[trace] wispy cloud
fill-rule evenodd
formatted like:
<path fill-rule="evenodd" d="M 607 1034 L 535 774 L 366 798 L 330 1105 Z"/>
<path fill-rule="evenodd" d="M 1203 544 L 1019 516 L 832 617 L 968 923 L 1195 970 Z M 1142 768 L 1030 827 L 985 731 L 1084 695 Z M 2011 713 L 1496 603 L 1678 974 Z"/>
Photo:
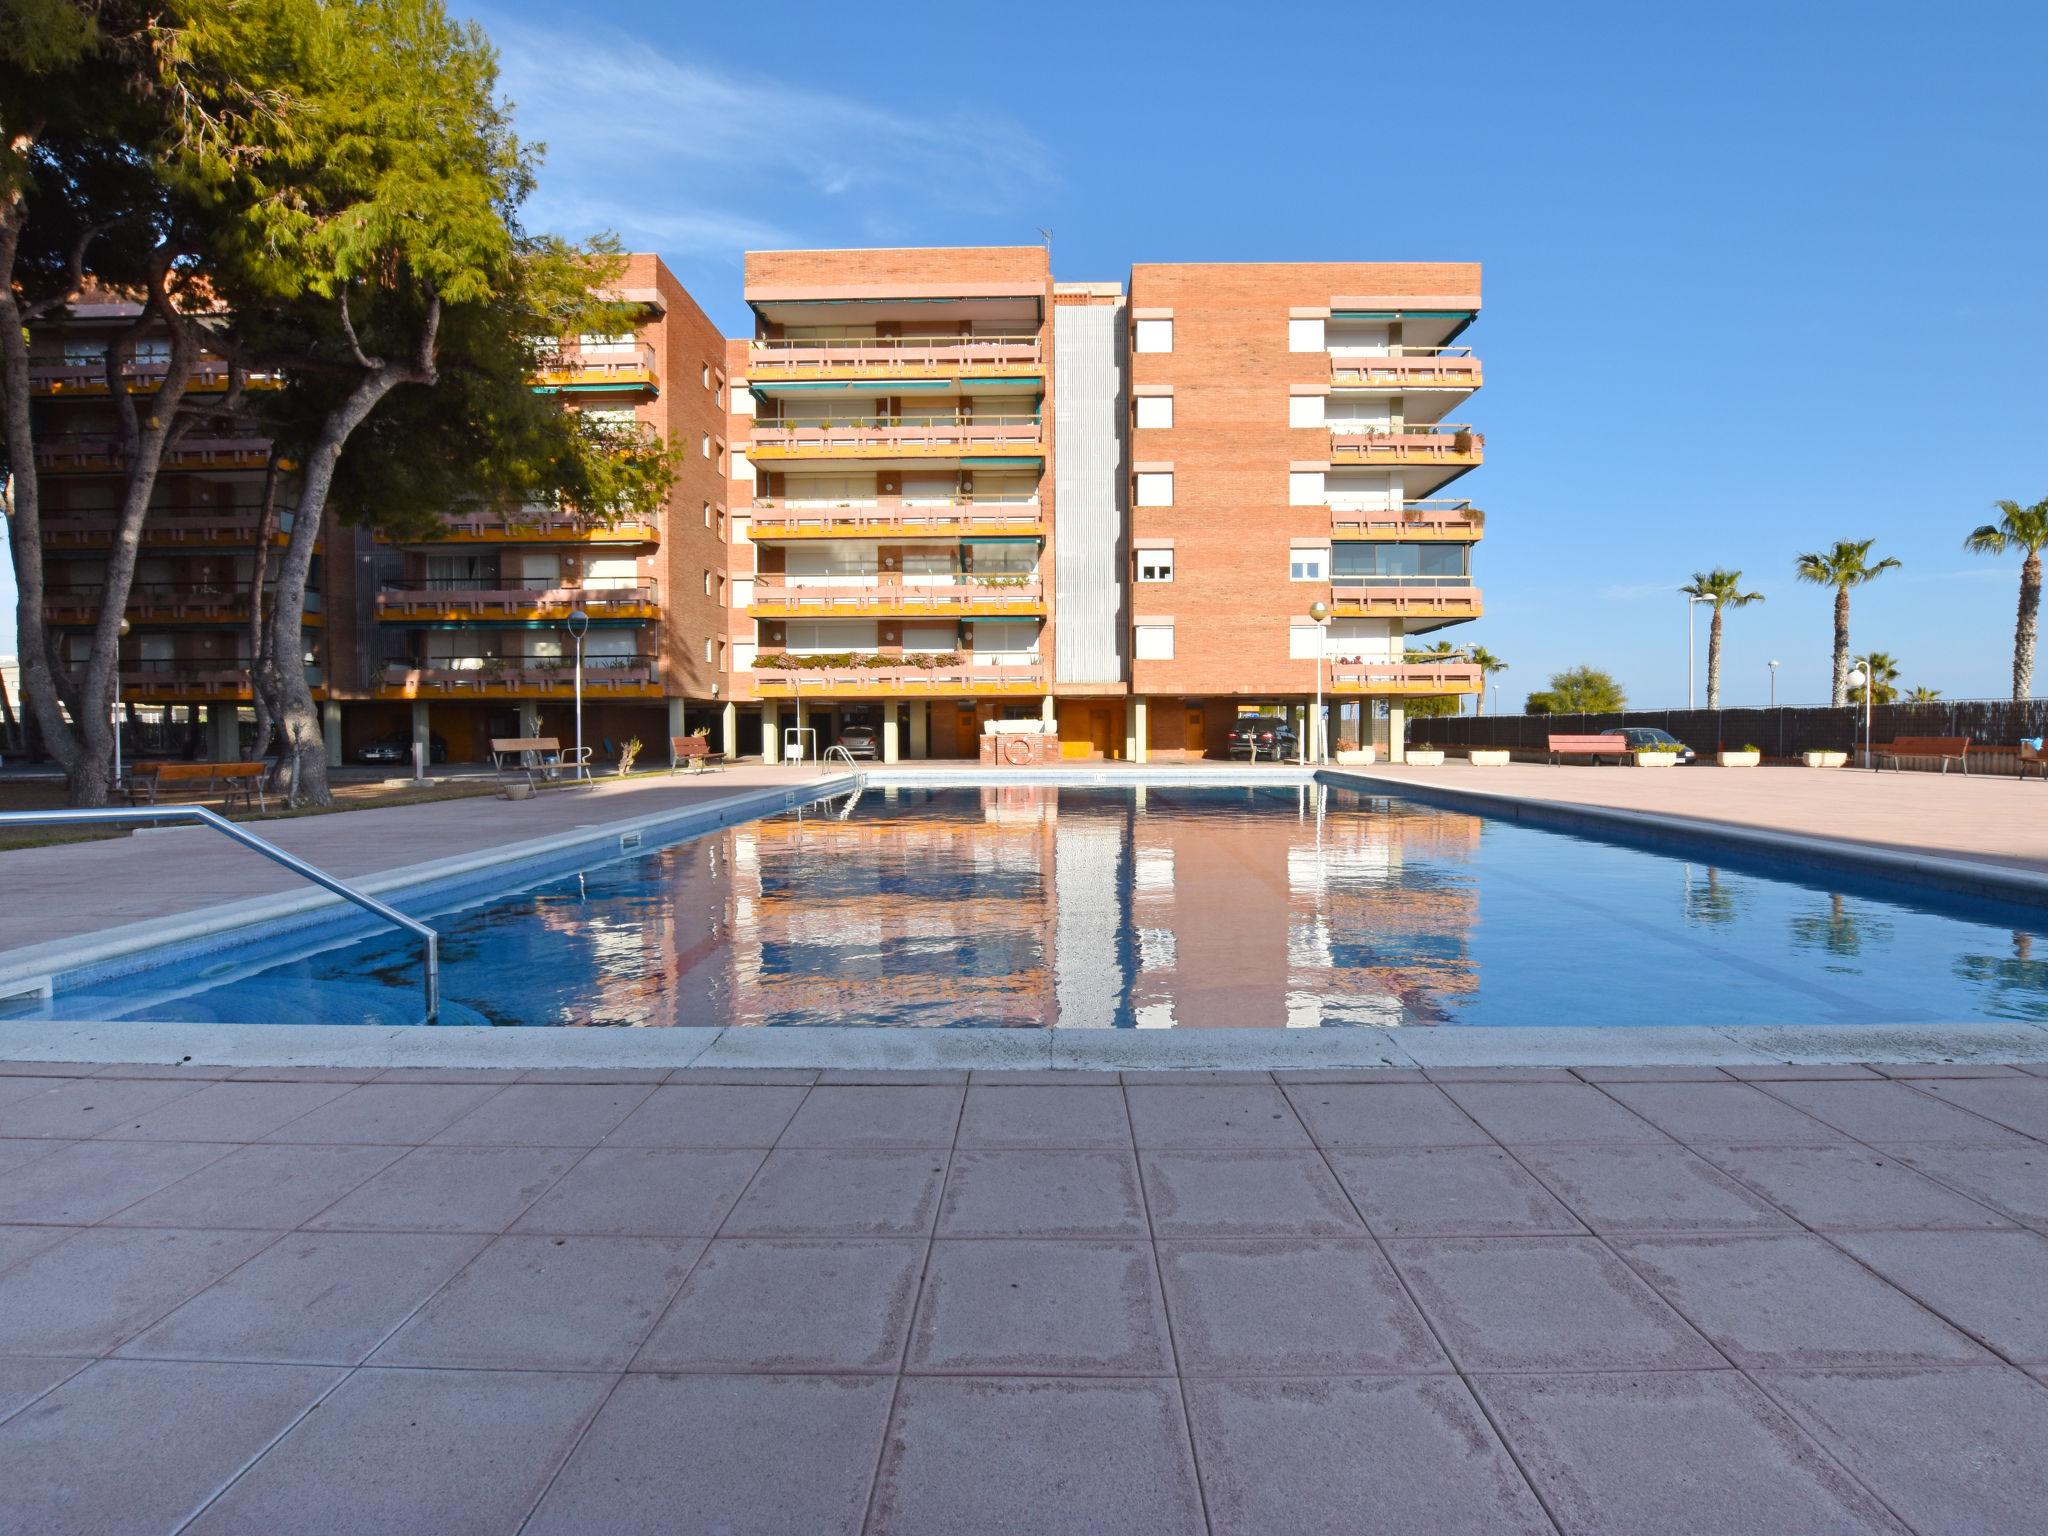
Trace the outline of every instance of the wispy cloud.
<path fill-rule="evenodd" d="M 548 145 L 541 187 L 528 211 L 534 222 L 570 235 L 611 227 L 632 245 L 688 256 L 733 259 L 744 248 L 812 243 L 823 231 L 864 232 L 927 209 L 1023 215 L 1056 180 L 1047 148 L 1020 124 L 973 110 L 904 112 L 860 98 L 737 71 L 604 28 L 557 29 L 486 18 L 500 52 L 504 92 L 515 102 L 521 134 Z"/>

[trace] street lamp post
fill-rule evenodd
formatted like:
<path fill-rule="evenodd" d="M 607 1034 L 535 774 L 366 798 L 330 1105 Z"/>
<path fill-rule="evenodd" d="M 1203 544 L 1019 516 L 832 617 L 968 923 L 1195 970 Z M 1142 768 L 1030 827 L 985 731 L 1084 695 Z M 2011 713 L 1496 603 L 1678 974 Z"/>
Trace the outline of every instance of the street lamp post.
<path fill-rule="evenodd" d="M 123 713 L 121 695 L 120 666 L 121 659 L 117 640 L 111 684 L 113 727 L 112 776 L 110 787 L 112 793 L 119 793 L 123 775 L 122 718 Z M 118 637 L 123 640 L 130 634 L 131 623 L 124 617 L 119 624 Z"/>
<path fill-rule="evenodd" d="M 1855 659 L 1845 680 L 1850 688 L 1860 687 L 1864 690 L 1865 736 L 1864 742 L 1867 762 L 1873 772 L 1877 771 L 1872 744 L 1872 719 L 1874 700 L 1874 670 L 1865 659 Z"/>
<path fill-rule="evenodd" d="M 1686 618 L 1687 684 L 1687 709 L 1691 710 L 1694 705 L 1695 651 L 1694 640 L 1693 609 L 1698 603 L 1713 601 L 1708 597 L 1687 595 Z"/>
<path fill-rule="evenodd" d="M 1776 680 L 1777 670 L 1781 663 L 1777 660 L 1771 660 L 1767 662 L 1770 679 L 1770 705 L 1774 710 L 1776 706 Z"/>
<path fill-rule="evenodd" d="M 584 637 L 589 625 L 588 615 L 578 607 L 568 614 L 566 624 L 575 644 L 574 678 L 574 701 L 576 764 L 576 774 L 579 779 L 588 778 L 583 734 L 582 687 Z"/>
<path fill-rule="evenodd" d="M 1329 605 L 1321 601 L 1310 604 L 1309 613 L 1316 626 L 1317 640 L 1315 704 L 1308 734 L 1313 744 L 1314 761 L 1320 766 L 1326 757 L 1324 738 L 1323 711 L 1323 675 L 1327 627 L 1331 614 Z M 1308 761 L 1309 744 L 1304 744 L 1304 763 Z"/>

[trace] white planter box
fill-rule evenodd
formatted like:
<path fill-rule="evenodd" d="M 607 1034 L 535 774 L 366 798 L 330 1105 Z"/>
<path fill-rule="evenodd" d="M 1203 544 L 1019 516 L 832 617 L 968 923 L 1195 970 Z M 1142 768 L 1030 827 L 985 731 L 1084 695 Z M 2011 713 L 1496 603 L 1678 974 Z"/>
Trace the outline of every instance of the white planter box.
<path fill-rule="evenodd" d="M 1510 751 L 1506 749 L 1473 749 L 1468 752 L 1468 758 L 1471 765 L 1477 767 L 1494 767 L 1507 765 L 1510 760 Z"/>
<path fill-rule="evenodd" d="M 1753 768 L 1759 766 L 1761 761 L 1761 753 L 1744 751 L 1723 751 L 1718 754 L 1719 766 L 1733 768 Z"/>
<path fill-rule="evenodd" d="M 1678 764 L 1679 756 L 1676 752 L 1654 752 L 1644 751 L 1633 754 L 1636 766 L 1646 768 L 1673 768 Z"/>
<path fill-rule="evenodd" d="M 1841 768 L 1847 764 L 1849 754 L 1845 751 L 1807 751 L 1803 755 L 1805 765 L 1812 768 Z"/>
<path fill-rule="evenodd" d="M 1425 767 L 1437 767 L 1443 764 L 1446 754 L 1440 749 L 1416 749 L 1405 752 L 1405 760 L 1409 765 Z"/>
<path fill-rule="evenodd" d="M 504 792 L 507 798 L 514 801 L 522 801 L 528 799 L 533 793 L 533 785 L 522 782 L 509 783 L 504 786 Z"/>
<path fill-rule="evenodd" d="M 1370 747 L 1363 748 L 1341 749 L 1335 752 L 1335 761 L 1340 766 L 1363 766 L 1376 764 L 1377 758 L 1377 749 Z"/>

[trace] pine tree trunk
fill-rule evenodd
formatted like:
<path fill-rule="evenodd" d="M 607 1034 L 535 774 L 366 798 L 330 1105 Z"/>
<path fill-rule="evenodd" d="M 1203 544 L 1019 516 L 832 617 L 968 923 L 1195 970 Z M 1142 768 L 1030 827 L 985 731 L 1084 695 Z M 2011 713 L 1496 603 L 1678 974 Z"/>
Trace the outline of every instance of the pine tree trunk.
<path fill-rule="evenodd" d="M 268 630 L 265 623 L 264 592 L 267 581 L 271 544 L 278 523 L 276 489 L 278 477 L 278 461 L 274 447 L 267 462 L 256 540 L 257 554 L 251 579 L 249 644 L 250 660 L 248 670 L 255 715 L 255 736 L 250 758 L 261 762 L 268 752 L 274 718 L 273 693 L 263 685 L 264 661 L 268 651 Z"/>
<path fill-rule="evenodd" d="M 1850 602 L 1848 588 L 1838 586 L 1834 607 L 1834 625 L 1831 702 L 1835 708 L 1845 707 L 1848 702 L 1849 640 L 1849 624 Z"/>
<path fill-rule="evenodd" d="M 1718 710 L 1720 706 L 1720 686 L 1723 622 L 1722 606 L 1717 601 L 1713 608 L 1710 627 L 1709 650 L 1707 672 L 1707 709 Z"/>
<path fill-rule="evenodd" d="M 2042 586 L 2042 567 L 2039 551 L 2030 550 L 2023 564 L 2017 617 L 2013 674 L 2013 699 L 2016 704 L 2024 704 L 2030 700 Z"/>

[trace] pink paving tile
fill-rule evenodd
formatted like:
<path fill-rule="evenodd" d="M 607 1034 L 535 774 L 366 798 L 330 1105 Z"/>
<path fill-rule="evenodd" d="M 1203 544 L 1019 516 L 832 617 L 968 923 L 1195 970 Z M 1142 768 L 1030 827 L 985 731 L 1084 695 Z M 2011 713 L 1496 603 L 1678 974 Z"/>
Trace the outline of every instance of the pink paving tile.
<path fill-rule="evenodd" d="M 522 1536 L 661 1536 L 685 1532 L 759 1533 L 763 1536 L 856 1536 L 860 1532 L 894 1392 L 894 1381 L 877 1377 L 776 1375 L 696 1376 L 631 1375 L 619 1384 L 523 1531 Z"/>
<path fill-rule="evenodd" d="M 1805 1225 L 1827 1231 L 1867 1228 L 1992 1228 L 2010 1225 L 1996 1212 L 1919 1175 L 1885 1150 L 1853 1146 L 1807 1147 L 1738 1145 L 1700 1147 L 1700 1153 Z"/>
<path fill-rule="evenodd" d="M 606 1137 L 609 1146 L 742 1147 L 771 1148 L 804 1098 L 805 1088 L 788 1086 L 749 1087 L 671 1084 L 658 1088 Z"/>
<path fill-rule="evenodd" d="M 584 1155 L 573 1148 L 434 1147 L 411 1150 L 305 1225 L 315 1229 L 445 1231 L 499 1233 L 510 1226 Z"/>
<path fill-rule="evenodd" d="M 1679 1145 L 1538 1145 L 1520 1149 L 1519 1160 L 1592 1230 L 1603 1234 L 1639 1232 L 1728 1231 L 1795 1228 L 1793 1220 L 1694 1153 Z"/>
<path fill-rule="evenodd" d="M 1798 1233 L 1755 1236 L 1641 1238 L 1616 1244 L 1623 1258 L 1737 1365 L 1749 1367 L 1844 1368 L 1992 1363 L 1989 1356 L 1971 1341 L 1817 1235 Z"/>
<path fill-rule="evenodd" d="M 1590 1238 L 1389 1239 L 1386 1249 L 1422 1310 L 1462 1371 L 1678 1369 L 1720 1367 L 1725 1360 L 1601 1242 Z"/>
<path fill-rule="evenodd" d="M 86 1229 L 0 1273 L 0 1355 L 82 1355 L 106 1352 L 240 1265 L 274 1240 L 274 1234 L 160 1229 L 96 1229 Z"/>
<path fill-rule="evenodd" d="M 1308 1148 L 1310 1141 L 1287 1098 L 1276 1086 L 1251 1084 L 1189 1085 L 1128 1086 L 1126 1093 L 1137 1145 L 1141 1148 L 1268 1146 Z"/>
<path fill-rule="evenodd" d="M 308 1221 L 404 1154 L 400 1147 L 242 1145 L 175 1183 L 105 1218 L 109 1224 L 127 1226 L 170 1226 L 285 1230 Z"/>
<path fill-rule="evenodd" d="M 207 1166 L 232 1150 L 226 1144 L 153 1144 L 82 1142 L 62 1145 L 47 1156 L 19 1166 L 0 1179 L 0 1222 L 87 1224 L 99 1221 Z"/>
<path fill-rule="evenodd" d="M 207 1083 L 190 1080 L 127 1080 L 89 1079 L 60 1082 L 41 1092 L 0 1104 L 0 1138 L 88 1138 L 159 1106 L 203 1089 Z"/>
<path fill-rule="evenodd" d="M 176 1100 L 124 1119 L 100 1133 L 104 1139 L 199 1142 L 254 1142 L 348 1092 L 347 1084 L 268 1082 L 216 1082 Z"/>
<path fill-rule="evenodd" d="M 1532 1234 L 1583 1235 L 1585 1228 L 1562 1203 L 1506 1151 L 1491 1147 L 1394 1148 L 1332 1152 L 1330 1162 L 1371 1231 L 1383 1236 L 1440 1236 Z"/>
<path fill-rule="evenodd" d="M 682 1284 L 703 1247 L 702 1241 L 682 1238 L 556 1237 L 514 1235 L 497 1239 L 418 1311 L 372 1358 L 377 1365 L 415 1365 L 507 1370 L 622 1370 Z"/>
<path fill-rule="evenodd" d="M 1361 1234 L 1364 1228 L 1347 1195 L 1318 1152 L 1255 1148 L 1147 1152 L 1141 1158 L 1153 1231 L 1161 1237 L 1341 1236 Z"/>
<path fill-rule="evenodd" d="M 0 1425 L 0 1528 L 12 1532 L 135 1533 L 176 1531 L 333 1387 L 343 1373 L 330 1369 L 252 1364 L 104 1361 L 75 1376 L 32 1408 Z"/>
<path fill-rule="evenodd" d="M 2018 1076 L 2000 1079 L 1963 1079 L 1915 1083 L 1918 1091 L 2035 1138 L 2048 1139 L 2048 1080 Z"/>
<path fill-rule="evenodd" d="M 1149 1233 L 1136 1164 L 1128 1151 L 1001 1150 L 956 1152 L 951 1163 L 937 1230 L 949 1236 L 1064 1237 L 1147 1237 Z"/>
<path fill-rule="evenodd" d="M 403 1233 L 300 1233 L 287 1236 L 187 1302 L 121 1348 L 123 1356 L 348 1365 L 359 1363 L 483 1248 L 487 1239 L 474 1235 Z"/>
<path fill-rule="evenodd" d="M 1450 1085 L 1443 1090 L 1486 1131 L 1505 1144 L 1535 1144 L 1557 1142 L 1663 1142 L 1669 1139 L 1651 1123 L 1637 1116 L 1598 1088 L 1583 1084 L 1511 1084 L 1471 1083 Z"/>
<path fill-rule="evenodd" d="M 852 1086 L 832 1085 L 813 1088 L 783 1134 L 780 1146 L 949 1146 L 953 1143 L 966 1088 L 945 1086 Z"/>
<path fill-rule="evenodd" d="M 1019 1240 L 940 1241 L 933 1245 L 910 1343 L 907 1370 L 920 1373 L 1053 1376 L 1158 1376 L 1172 1373 L 1173 1362 L 1151 1247 L 1145 1242 Z"/>
<path fill-rule="evenodd" d="M 2013 1133 L 2000 1125 L 1936 1099 L 1920 1087 L 1897 1082 L 1864 1083 L 1780 1083 L 1771 1085 L 1770 1094 L 1857 1139 L 1869 1142 L 1958 1140 L 1963 1141 L 2012 1140 Z"/>
<path fill-rule="evenodd" d="M 1188 1375 L 1344 1375 L 1383 1371 L 1445 1370 L 1448 1362 L 1377 1246 L 1367 1239 L 1160 1242 L 1159 1260 L 1181 1371 Z"/>
<path fill-rule="evenodd" d="M 1764 1532 L 1819 1536 L 1906 1536 L 1901 1527 L 1753 1385 L 1732 1371 L 1486 1376 L 1472 1383 L 1524 1472 L 1565 1531 L 1580 1536 L 1748 1536 Z"/>
<path fill-rule="evenodd" d="M 1553 1528 L 1463 1383 L 1445 1378 L 1380 1377 L 1339 1380 L 1197 1381 L 1187 1384 L 1188 1407 L 1212 1532 L 1217 1536 L 1357 1536 L 1363 1532 L 1487 1532 L 1499 1536 L 1548 1534 Z"/>
<path fill-rule="evenodd" d="M 2032 1232 L 1865 1232 L 1840 1235 L 1837 1243 L 1902 1290 L 2015 1363 L 2030 1369 L 2048 1368 L 2048 1311 L 2041 1304 L 2048 1291 L 2048 1238 Z"/>
<path fill-rule="evenodd" d="M 1605 1090 L 1648 1122 L 1683 1142 L 1777 1142 L 1787 1144 L 1837 1144 L 1845 1140 L 1844 1134 L 1752 1086 L 1724 1081 L 1720 1083 L 1610 1083 Z"/>
<path fill-rule="evenodd" d="M 931 1233 L 947 1171 L 948 1155 L 943 1149 L 791 1149 L 769 1153 L 722 1229 L 725 1236 L 923 1236 Z"/>
<path fill-rule="evenodd" d="M 1922 1173 L 2037 1230 L 2048 1229 L 2048 1147 L 2029 1143 L 2010 1144 L 1895 1144 L 1885 1148 L 1891 1155 Z"/>
<path fill-rule="evenodd" d="M 60 1149 L 77 1143 L 56 1140 L 22 1138 L 0 1140 L 0 1174 Z"/>
<path fill-rule="evenodd" d="M 975 1084 L 969 1091 L 960 1127 L 959 1145 L 964 1148 L 1127 1148 L 1133 1143 L 1121 1086 L 1086 1085 L 1038 1087 Z"/>
<path fill-rule="evenodd" d="M 518 1530 L 616 1379 L 604 1374 L 363 1369 L 356 1372 L 187 1528 L 191 1536 L 235 1536 L 255 1532 L 313 1536 L 355 1536 L 362 1532 L 509 1532 Z"/>
<path fill-rule="evenodd" d="M 425 1141 L 499 1092 L 498 1085 L 381 1080 L 351 1090 L 267 1137 L 271 1142 L 309 1143 L 413 1145 Z"/>
<path fill-rule="evenodd" d="M 661 1236 L 710 1235 L 718 1231 L 765 1155 L 757 1149 L 600 1147 L 589 1153 L 520 1218 L 513 1228 L 519 1232 Z"/>
<path fill-rule="evenodd" d="M 0 1225 L 0 1272 L 5 1270 L 35 1254 L 55 1245 L 83 1229 L 72 1226 L 50 1225 Z"/>
<path fill-rule="evenodd" d="M 1204 1536 L 1206 1528 L 1179 1392 L 1171 1381 L 1109 1380 L 910 1378 L 902 1382 L 866 1529 L 870 1536 L 1021 1536 L 1031 1533 L 1085 1533 L 1089 1536 Z"/>
<path fill-rule="evenodd" d="M 0 1423 L 40 1398 L 91 1363 L 86 1359 L 39 1358 L 0 1358 Z"/>
<path fill-rule="evenodd" d="M 519 1084 L 506 1088 L 431 1138 L 436 1145 L 592 1147 L 602 1140 L 655 1091 L 651 1084 Z"/>
<path fill-rule="evenodd" d="M 1312 1136 L 1324 1146 L 1348 1148 L 1391 1146 L 1491 1146 L 1494 1141 L 1439 1088 L 1432 1085 L 1310 1085 L 1294 1084 L 1285 1090 Z"/>

